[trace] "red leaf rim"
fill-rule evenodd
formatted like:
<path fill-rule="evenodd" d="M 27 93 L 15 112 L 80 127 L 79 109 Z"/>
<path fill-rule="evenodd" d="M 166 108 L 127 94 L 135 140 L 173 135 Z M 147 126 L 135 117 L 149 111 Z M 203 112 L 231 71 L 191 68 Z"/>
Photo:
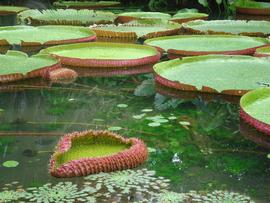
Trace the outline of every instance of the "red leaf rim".
<path fill-rule="evenodd" d="M 259 131 L 264 133 L 270 136 L 270 125 L 261 121 L 258 120 L 250 115 L 246 112 L 245 112 L 244 108 L 240 106 L 240 117 L 246 122 L 253 127 Z"/>
<path fill-rule="evenodd" d="M 107 68 L 93 67 L 89 68 L 87 67 L 83 67 L 65 66 L 65 67 L 69 68 L 77 72 L 79 77 L 111 77 L 117 75 L 135 75 L 140 74 L 149 73 L 153 72 L 153 65 L 155 64 L 146 64 L 146 65 L 130 67 L 122 67 L 112 68 L 114 67 Z"/>
<path fill-rule="evenodd" d="M 59 56 L 55 54 L 50 54 L 54 57 L 60 59 L 61 63 L 64 65 L 72 66 L 77 67 L 101 67 L 105 68 L 116 67 L 131 67 L 144 65 L 151 64 L 158 62 L 161 56 L 161 54 L 157 51 L 155 55 L 134 59 L 83 59 L 60 56 Z M 141 45 L 142 47 L 147 45 Z M 148 47 L 150 47 L 150 46 L 146 46 Z"/>
<path fill-rule="evenodd" d="M 187 51 L 183 50 L 169 49 L 166 51 L 170 54 L 182 56 L 194 56 L 203 55 L 216 54 L 233 55 L 253 55 L 256 50 L 256 49 L 264 47 L 270 46 L 270 41 L 269 44 L 267 44 L 260 46 L 244 49 L 240 50 L 222 51 Z"/>
<path fill-rule="evenodd" d="M 55 153 L 52 156 L 50 162 L 50 168 L 49 170 L 52 176 L 65 178 L 66 177 L 84 176 L 95 173 L 104 172 L 110 172 L 118 170 L 122 170 L 136 167 L 141 164 L 147 159 L 148 155 L 148 151 L 146 146 L 142 140 L 135 138 L 124 138 L 117 134 L 107 131 L 90 131 L 76 132 L 65 135 L 62 137 L 57 145 Z M 56 163 L 56 157 L 70 150 L 72 144 L 72 140 L 83 136 L 105 136 L 105 137 L 117 139 L 124 144 L 131 144 L 131 146 L 127 149 L 109 156 L 98 157 L 94 158 L 82 158 L 77 160 L 73 160 L 61 165 L 57 169 L 55 165 Z"/>
<path fill-rule="evenodd" d="M 169 20 L 170 21 L 175 22 L 180 24 L 195 20 L 207 20 L 208 18 L 208 16 L 204 16 L 206 17 L 192 17 L 188 18 L 178 19 L 177 18 Z"/>
<path fill-rule="evenodd" d="M 256 15 L 270 15 L 270 8 L 248 8 L 240 7 L 236 7 L 236 12 L 241 14 Z"/>
<path fill-rule="evenodd" d="M 194 86 L 187 84 L 181 83 L 177 81 L 172 81 L 165 78 L 156 73 L 154 69 L 155 81 L 164 86 L 181 90 L 186 91 L 194 91 L 207 93 L 220 94 L 237 96 L 241 96 L 251 90 L 224 90 L 220 92 L 210 87 L 206 86 L 202 86 L 202 88 L 203 89 L 199 90 Z"/>
<path fill-rule="evenodd" d="M 220 35 L 226 35 L 230 34 L 231 35 L 236 35 L 230 32 L 213 31 L 211 30 L 203 31 L 196 29 L 190 28 L 192 27 L 182 26 L 180 29 L 181 33 L 184 34 L 207 35 Z M 242 33 L 238 33 L 238 35 L 258 37 L 266 37 L 270 36 L 270 32 L 266 34 L 262 32 L 240 32 Z"/>
<path fill-rule="evenodd" d="M 55 70 L 61 68 L 61 66 L 60 62 L 58 62 L 50 66 L 46 66 L 32 71 L 24 75 L 20 73 L 8 74 L 4 75 L 0 75 L 0 83 L 5 83 L 12 82 L 25 79 L 37 77 L 42 77 L 47 74 L 47 71 L 50 71 Z"/>
<path fill-rule="evenodd" d="M 139 36 L 137 36 L 136 32 L 131 31 L 127 32 L 121 32 L 101 29 L 101 28 L 106 25 L 101 25 L 99 26 L 93 27 L 92 30 L 96 33 L 97 37 L 110 38 L 139 38 Z M 166 30 L 154 32 L 151 32 L 147 34 L 140 37 L 140 38 L 147 39 L 152 38 L 165 36 L 174 35 L 178 34 L 180 30 L 179 28 L 169 28 Z M 139 26 L 141 25 L 120 25 L 123 26 L 128 26 L 130 27 L 135 26 Z M 142 25 L 141 27 L 143 27 Z"/>
<path fill-rule="evenodd" d="M 255 128 L 246 122 L 242 119 L 240 117 L 240 133 L 246 138 L 266 148 L 270 149 L 270 136 L 264 133 L 259 131 Z"/>

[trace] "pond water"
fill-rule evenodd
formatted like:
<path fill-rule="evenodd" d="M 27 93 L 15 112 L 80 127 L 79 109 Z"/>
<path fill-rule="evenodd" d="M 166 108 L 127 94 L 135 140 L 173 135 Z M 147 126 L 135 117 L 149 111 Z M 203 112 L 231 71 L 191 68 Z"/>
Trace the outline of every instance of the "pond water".
<path fill-rule="evenodd" d="M 209 101 L 204 97 L 198 95 L 194 98 L 186 98 L 182 95 L 177 98 L 171 98 L 172 93 L 155 89 L 152 73 L 137 76 L 101 78 L 82 77 L 71 84 L 46 84 L 42 81 L 34 81 L 28 82 L 23 85 L 0 86 L 0 187 L 4 190 L 27 188 L 34 194 L 27 202 L 44 202 L 48 195 L 42 191 L 54 186 L 58 189 L 50 191 L 52 196 L 60 195 L 69 197 L 64 202 L 117 202 L 167 202 L 154 197 L 165 189 L 172 200 L 177 199 L 173 203 L 178 202 L 176 193 L 167 192 L 187 193 L 191 191 L 200 191 L 205 194 L 217 190 L 222 190 L 221 195 L 227 196 L 229 192 L 239 193 L 251 197 L 255 202 L 264 203 L 270 202 L 270 162 L 267 158 L 268 151 L 246 138 L 257 133 L 247 128 L 239 119 L 239 108 L 237 99 L 229 102 L 221 98 L 214 98 Z M 114 131 L 126 137 L 139 137 L 147 144 L 149 151 L 149 157 L 146 163 L 136 169 L 109 175 L 62 179 L 52 177 L 48 172 L 48 166 L 50 158 L 60 137 L 68 132 L 81 131 L 89 129 Z M 207 202 L 202 200 L 197 202 Z"/>
<path fill-rule="evenodd" d="M 156 171 L 156 176 L 161 176 L 170 180 L 170 190 L 177 192 L 225 190 L 246 194 L 259 202 L 269 202 L 270 164 L 266 157 L 267 151 L 242 136 L 239 131 L 238 105 L 226 102 L 219 99 L 208 102 L 199 97 L 195 99 L 173 99 L 153 92 L 153 84 L 151 80 L 151 74 L 133 77 L 117 77 L 105 79 L 82 78 L 69 85 L 54 85 L 49 87 L 27 86 L 22 89 L 15 86 L 8 91 L 1 92 L 0 108 L 2 109 L 0 116 L 0 144 L 1 166 L 4 161 L 14 160 L 20 163 L 15 168 L 0 167 L 0 182 L 3 188 L 7 184 L 16 181 L 25 187 L 36 187 L 41 186 L 49 182 L 54 183 L 68 181 L 84 185 L 86 180 L 82 178 L 60 179 L 50 176 L 48 172 L 48 162 L 58 140 L 61 135 L 70 132 L 91 129 L 108 129 L 115 130 L 125 136 L 130 137 L 139 137 L 145 141 L 150 150 L 148 162 L 138 168 L 145 168 Z M 128 197 L 137 198 L 132 192 L 123 195 L 121 199 L 115 199 L 122 190 L 116 192 L 109 195 L 109 200 L 102 196 L 97 198 L 97 202 L 115 200 L 122 202 L 128 202 Z M 147 97 L 135 96 L 134 91 L 136 95 L 152 95 Z M 159 120 L 160 126 L 155 126 L 156 121 Z M 144 88 L 140 83 L 144 80 Z M 97 184 L 97 179 L 91 183 Z M 144 187 L 142 182 L 139 187 Z"/>

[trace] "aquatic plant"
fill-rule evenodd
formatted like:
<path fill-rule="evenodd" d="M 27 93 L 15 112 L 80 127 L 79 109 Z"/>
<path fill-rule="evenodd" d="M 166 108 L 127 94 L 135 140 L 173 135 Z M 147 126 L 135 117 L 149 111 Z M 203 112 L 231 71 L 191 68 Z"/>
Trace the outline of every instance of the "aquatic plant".
<path fill-rule="evenodd" d="M 85 184 L 90 185 L 97 181 L 99 183 L 107 189 L 111 193 L 116 193 L 120 195 L 124 195 L 129 194 L 132 192 L 140 192 L 144 194 L 155 192 L 168 188 L 169 184 L 169 180 L 163 177 L 159 177 L 155 176 L 155 171 L 151 171 L 146 169 L 139 169 L 137 170 L 128 170 L 120 171 L 109 173 L 101 173 L 85 177 Z"/>
<path fill-rule="evenodd" d="M 54 70 L 50 71 L 46 71 L 48 72 L 44 75 L 44 78 L 53 82 L 73 82 L 78 76 L 78 74 L 73 70 L 65 68 L 61 68 Z"/>
<path fill-rule="evenodd" d="M 136 138 L 124 138 L 117 134 L 107 131 L 93 131 L 89 130 L 89 131 L 71 133 L 62 137 L 57 146 L 55 153 L 52 155 L 50 163 L 50 174 L 57 177 L 66 177 L 83 176 L 95 173 L 104 172 L 108 172 L 136 167 L 144 162 L 147 158 L 148 154 L 146 145 L 140 140 Z"/>
<path fill-rule="evenodd" d="M 95 202 L 95 193 L 99 190 L 99 186 L 95 187 L 96 188 L 92 187 L 89 186 L 85 187 L 81 190 L 79 190 L 77 185 L 72 183 L 73 182 L 60 182 L 55 185 L 48 183 L 40 187 L 38 187 L 28 188 L 27 191 L 30 192 L 26 197 L 27 201 L 31 202 L 42 203 L 56 203 L 54 202 L 61 203 L 71 203 L 79 201 L 80 202 Z"/>
<path fill-rule="evenodd" d="M 94 1 L 96 2 L 90 1 L 57 1 L 53 3 L 53 7 L 54 6 L 58 8 L 66 8 L 83 9 L 94 9 L 110 7 L 119 6 L 120 4 L 120 2 L 116 1 Z"/>
<path fill-rule="evenodd" d="M 14 160 L 9 160 L 4 162 L 3 161 L 2 166 L 9 168 L 17 167 L 19 164 L 19 162 Z"/>
<path fill-rule="evenodd" d="M 256 36 L 265 37 L 270 35 L 270 22 L 266 21 L 256 21 L 250 20 L 252 21 L 236 20 L 213 20 L 209 21 L 203 20 L 194 20 L 196 21 L 192 21 L 185 23 L 183 23 L 181 28 L 183 33 L 184 32 L 190 34 L 233 34 L 249 36 Z"/>
<path fill-rule="evenodd" d="M 22 187 L 18 182 L 15 181 L 9 184 L 5 184 L 2 191 L 0 191 L 0 202 L 7 203 L 11 203 L 16 202 L 20 200 L 28 195 L 29 195 Z"/>
<path fill-rule="evenodd" d="M 244 94 L 250 90 L 257 89 L 261 87 L 257 82 L 266 82 L 270 81 L 266 76 L 266 71 L 270 71 L 266 67 L 270 66 L 270 60 L 262 58 L 258 58 L 249 56 L 243 56 L 235 55 L 237 56 L 217 55 L 206 55 L 202 56 L 186 57 L 181 59 L 177 59 L 159 63 L 154 66 L 155 77 L 156 83 L 164 85 L 164 86 L 179 90 L 188 91 L 209 93 L 239 96 Z M 255 72 L 253 66 L 257 66 L 256 71 Z M 245 77 L 239 77 L 239 75 L 245 75 Z M 242 65 L 239 66 L 240 60 Z M 218 71 L 214 71 L 215 68 Z"/>
<path fill-rule="evenodd" d="M 151 198 L 149 202 L 162 203 L 179 203 L 188 202 L 186 201 L 190 198 L 187 193 L 178 193 L 170 191 L 165 191 L 163 192 L 158 194 L 154 194 L 154 197 Z"/>
<path fill-rule="evenodd" d="M 108 12 L 89 10 L 85 10 L 65 9 L 47 9 L 42 11 L 38 10 L 29 10 L 19 13 L 18 17 L 20 21 L 25 22 L 28 24 L 37 26 L 38 25 L 80 25 L 87 26 L 95 24 L 108 24 L 113 23 L 115 18 L 116 18 L 115 14 Z"/>
<path fill-rule="evenodd" d="M 128 23 L 115 25 L 107 24 L 109 25 L 103 25 L 91 26 L 91 27 L 98 37 L 111 38 L 124 38 L 122 39 L 129 38 L 135 38 L 133 39 L 141 38 L 146 39 L 163 36 L 174 35 L 178 33 L 180 28 L 180 24 L 177 23 L 159 19 L 158 20 L 138 19 L 140 20 L 135 20 Z"/>
<path fill-rule="evenodd" d="M 59 25 L 51 26 L 50 25 L 33 27 L 35 26 L 16 26 L 10 26 L 0 27 L 0 45 L 3 46 L 12 45 L 16 44 L 24 47 L 27 46 L 53 45 L 83 42 L 87 42 L 96 40 L 96 36 L 94 32 L 88 28 L 84 27 L 72 26 L 63 26 Z"/>
<path fill-rule="evenodd" d="M 191 194 L 192 198 L 192 201 L 196 203 L 236 203 L 254 203 L 256 202 L 252 201 L 250 197 L 233 192 L 217 190 L 210 193 L 205 194 L 205 195 Z"/>
<path fill-rule="evenodd" d="M 242 97 L 240 101 L 240 115 L 243 120 L 258 130 L 268 135 L 270 134 L 270 121 L 268 113 L 266 113 L 269 109 L 270 88 L 263 88 L 261 89 L 260 89 L 249 92 Z"/>
<path fill-rule="evenodd" d="M 47 71 L 51 71 L 60 68 L 60 64 L 59 61 L 49 56 L 40 54 L 29 57 L 25 53 L 17 51 L 9 51 L 4 55 L 0 55 L 0 82 L 3 83 L 11 82 L 28 78 L 38 77 L 42 77 Z"/>

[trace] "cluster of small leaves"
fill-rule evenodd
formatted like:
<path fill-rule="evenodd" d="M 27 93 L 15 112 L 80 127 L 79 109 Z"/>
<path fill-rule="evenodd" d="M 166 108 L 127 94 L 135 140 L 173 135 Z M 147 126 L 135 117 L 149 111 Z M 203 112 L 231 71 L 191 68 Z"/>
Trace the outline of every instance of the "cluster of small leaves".
<path fill-rule="evenodd" d="M 158 194 L 154 194 L 152 198 L 148 201 L 150 202 L 161 203 L 181 203 L 189 201 L 190 197 L 187 193 L 180 193 L 169 191 L 163 191 L 163 192 Z"/>
<path fill-rule="evenodd" d="M 50 182 L 40 187 L 27 188 L 28 193 L 29 192 L 26 198 L 29 202 L 44 203 L 55 203 L 53 202 L 62 203 L 71 203 L 76 201 L 77 202 L 88 202 L 92 203 L 96 202 L 95 193 L 101 188 L 97 184 L 95 188 L 89 186 L 85 187 L 81 190 L 79 190 L 77 185 L 72 183 L 73 182 L 59 182 L 58 184 L 54 185 L 53 186 Z"/>
<path fill-rule="evenodd" d="M 93 175 L 88 176 L 84 179 L 86 180 L 85 184 L 90 185 L 96 182 L 101 185 L 106 189 L 107 189 L 110 195 L 117 194 L 119 196 L 132 194 L 139 193 L 143 195 L 153 193 L 157 193 L 158 191 L 167 189 L 169 186 L 169 180 L 162 177 L 156 177 L 154 171 L 150 171 L 146 169 L 140 169 L 138 170 L 127 170 L 108 173 L 101 173 Z"/>
<path fill-rule="evenodd" d="M 226 191 L 217 190 L 210 193 L 204 194 L 199 194 L 195 192 L 190 193 L 192 197 L 192 202 L 199 203 L 256 203 L 249 197 L 238 193 Z"/>
<path fill-rule="evenodd" d="M 9 184 L 5 184 L 0 193 L 0 202 L 9 203 L 16 202 L 24 198 L 28 195 L 30 195 L 17 183 L 19 182 L 13 182 Z"/>

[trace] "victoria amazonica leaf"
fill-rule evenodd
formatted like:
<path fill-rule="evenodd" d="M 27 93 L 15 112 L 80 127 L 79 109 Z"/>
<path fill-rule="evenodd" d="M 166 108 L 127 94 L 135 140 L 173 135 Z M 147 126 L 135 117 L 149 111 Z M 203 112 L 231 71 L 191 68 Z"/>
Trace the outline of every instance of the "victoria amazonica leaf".
<path fill-rule="evenodd" d="M 83 25 L 102 24 L 106 24 L 113 23 L 115 19 L 115 14 L 108 12 L 90 10 L 82 9 L 84 10 L 66 9 L 58 9 L 56 10 L 49 9 L 45 10 L 29 10 L 19 13 L 19 17 L 22 22 L 26 22 L 32 25 Z"/>
<path fill-rule="evenodd" d="M 58 44 L 70 42 L 90 41 L 95 40 L 95 33 L 88 28 L 73 26 L 41 26 L 37 27 L 27 26 L 8 26 L 6 27 L 0 27 L 0 40 L 1 40 L 0 44 L 21 44 L 22 42 L 27 43 L 50 44 Z"/>
<path fill-rule="evenodd" d="M 177 36 L 171 36 L 155 38 L 146 40 L 144 43 L 158 48 L 167 52 L 181 56 L 182 55 L 199 55 L 215 53 L 216 54 L 253 54 L 256 48 L 270 44 L 270 41 L 264 38 L 243 36 L 233 35 L 203 35 L 199 37 L 196 35 L 181 35 Z"/>
<path fill-rule="evenodd" d="M 187 57 L 181 59 L 177 59 L 157 64 L 153 67 L 156 74 L 156 81 L 161 84 L 170 87 L 182 90 L 199 91 L 215 93 L 220 93 L 236 95 L 241 95 L 248 91 L 262 87 L 264 83 L 270 83 L 270 60 L 265 58 L 259 58 L 248 56 L 241 56 L 211 55 Z"/>
<path fill-rule="evenodd" d="M 215 20 L 209 21 L 199 20 L 195 20 L 197 21 L 192 21 L 182 24 L 183 27 L 182 27 L 184 31 L 189 33 L 208 34 L 236 34 L 252 36 L 266 36 L 270 35 L 270 22 L 266 21 L 255 21 L 233 20 Z"/>

